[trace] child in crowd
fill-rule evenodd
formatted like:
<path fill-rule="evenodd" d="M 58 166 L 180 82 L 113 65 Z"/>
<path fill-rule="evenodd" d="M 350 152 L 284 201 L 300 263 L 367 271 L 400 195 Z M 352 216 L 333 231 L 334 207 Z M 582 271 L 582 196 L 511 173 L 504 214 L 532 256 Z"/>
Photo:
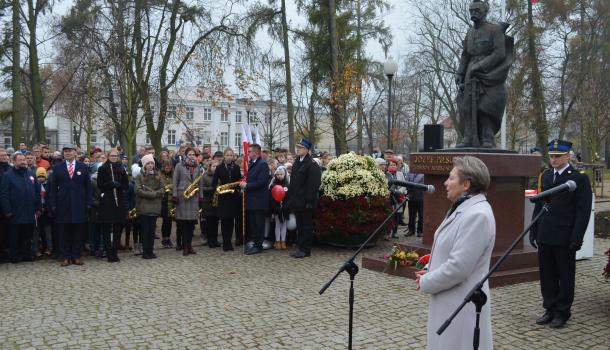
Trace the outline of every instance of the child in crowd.
<path fill-rule="evenodd" d="M 36 227 L 33 234 L 32 249 L 37 258 L 42 256 L 41 250 L 45 256 L 50 256 L 52 247 L 51 233 L 51 228 L 52 220 L 48 217 L 48 213 L 45 201 L 48 184 L 47 177 L 47 173 L 44 167 L 37 167 L 36 174 L 37 180 L 40 185 L 41 206 L 41 210 L 39 214 L 36 218 Z"/>
<path fill-rule="evenodd" d="M 135 218 L 129 218 L 125 227 L 125 243 L 126 249 L 131 249 L 129 244 L 130 238 L 131 233 L 133 232 L 133 249 L 134 255 L 138 256 L 142 255 L 142 245 L 140 242 L 140 227 L 137 217 Z M 135 193 L 135 179 L 140 173 L 141 169 L 138 167 L 133 169 L 132 173 L 132 177 L 130 181 L 129 186 L 126 197 L 127 203 L 128 212 L 132 212 L 132 210 L 136 208 Z"/>
<path fill-rule="evenodd" d="M 289 217 L 289 213 L 288 209 L 284 204 L 286 201 L 286 197 L 280 202 L 278 202 L 270 195 L 270 212 L 275 223 L 275 243 L 274 245 L 275 249 L 284 250 L 286 249 L 286 224 Z M 269 190 L 272 191 L 273 187 L 277 185 L 282 186 L 287 196 L 288 194 L 287 190 L 289 186 L 289 180 L 287 171 L 284 166 L 279 166 L 276 170 L 269 186 Z"/>

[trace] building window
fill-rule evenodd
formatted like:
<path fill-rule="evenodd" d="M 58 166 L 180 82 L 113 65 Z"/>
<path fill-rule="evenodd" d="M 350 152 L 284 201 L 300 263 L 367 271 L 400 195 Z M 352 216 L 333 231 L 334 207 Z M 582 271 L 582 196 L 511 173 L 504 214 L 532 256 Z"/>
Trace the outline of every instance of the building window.
<path fill-rule="evenodd" d="M 91 142 L 93 143 L 97 143 L 97 131 L 93 131 L 91 134 Z"/>
<path fill-rule="evenodd" d="M 203 139 L 203 143 L 206 144 L 211 144 L 211 131 L 205 131 L 202 133 Z"/>
<path fill-rule="evenodd" d="M 167 133 L 167 143 L 170 145 L 175 145 L 176 143 L 176 131 L 174 130 L 168 130 Z"/>
<path fill-rule="evenodd" d="M 235 147 L 238 148 L 242 145 L 242 134 L 240 133 L 235 133 Z"/>
<path fill-rule="evenodd" d="M 5 135 L 4 138 L 4 147 L 5 149 L 11 147 L 12 147 L 12 135 Z"/>
<path fill-rule="evenodd" d="M 188 120 L 193 120 L 194 118 L 194 107 L 186 107 L 185 110 L 185 119 Z"/>
<path fill-rule="evenodd" d="M 250 112 L 250 117 L 249 119 L 250 123 L 257 123 L 258 119 L 257 118 L 257 112 Z"/>
<path fill-rule="evenodd" d="M 221 112 L 221 122 L 228 122 L 229 120 L 229 111 L 226 109 L 222 109 Z"/>
<path fill-rule="evenodd" d="M 211 108 L 205 108 L 204 111 L 204 116 L 203 120 L 206 121 L 211 121 L 212 119 L 212 112 Z"/>
<path fill-rule="evenodd" d="M 228 138 L 228 132 L 221 132 L 221 141 L 220 139 L 221 146 L 226 147 L 228 147 L 229 142 Z"/>
<path fill-rule="evenodd" d="M 167 118 L 170 119 L 175 118 L 176 116 L 176 106 L 174 105 L 169 105 L 167 109 Z"/>
<path fill-rule="evenodd" d="M 147 131 L 146 134 L 146 142 L 144 143 L 149 144 L 151 143 L 150 139 L 150 135 Z"/>
<path fill-rule="evenodd" d="M 242 111 L 236 111 L 235 114 L 236 123 L 242 123 Z"/>

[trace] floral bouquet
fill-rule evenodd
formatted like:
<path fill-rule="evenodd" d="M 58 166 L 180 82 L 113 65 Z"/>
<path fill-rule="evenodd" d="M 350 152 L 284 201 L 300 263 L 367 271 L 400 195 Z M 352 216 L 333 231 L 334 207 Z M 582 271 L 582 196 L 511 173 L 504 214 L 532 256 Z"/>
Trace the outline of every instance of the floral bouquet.
<path fill-rule="evenodd" d="M 394 270 L 396 270 L 398 265 L 403 266 L 411 266 L 415 264 L 419 259 L 419 257 L 417 253 L 413 251 L 409 252 L 401 249 L 396 245 L 394 245 L 390 254 L 386 255 L 385 257 L 387 260 L 389 265 L 394 267 Z"/>
<path fill-rule="evenodd" d="M 420 257 L 415 266 L 417 269 L 422 270 L 427 269 L 430 259 L 430 254 L 423 255 L 425 256 Z"/>
<path fill-rule="evenodd" d="M 322 173 L 321 193 L 322 193 L 317 210 L 314 216 L 317 238 L 322 242 L 337 246 L 350 247 L 359 246 L 384 220 L 392 211 L 389 199 L 389 194 L 386 176 L 377 168 L 373 158 L 366 156 L 360 156 L 353 153 L 348 153 L 340 156 L 331 162 L 327 170 Z M 376 239 L 384 236 L 387 231 L 392 228 L 393 223 L 391 219 L 386 226 L 380 231 Z"/>

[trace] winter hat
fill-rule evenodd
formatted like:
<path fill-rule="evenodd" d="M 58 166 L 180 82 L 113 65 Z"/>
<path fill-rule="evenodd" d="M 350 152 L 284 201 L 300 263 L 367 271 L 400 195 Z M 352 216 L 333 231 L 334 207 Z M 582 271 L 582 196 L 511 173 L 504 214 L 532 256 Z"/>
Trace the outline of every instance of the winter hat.
<path fill-rule="evenodd" d="M 155 163 L 155 161 L 153 155 L 149 154 L 146 155 L 141 158 L 143 168 L 147 163 L 151 162 Z"/>
<path fill-rule="evenodd" d="M 45 168 L 43 167 L 38 167 L 36 171 L 36 177 L 42 177 L 47 178 L 47 173 Z"/>
<path fill-rule="evenodd" d="M 278 173 L 282 173 L 283 175 L 287 175 L 287 170 L 285 166 L 278 166 L 276 170 L 275 171 L 274 175 L 277 175 Z"/>

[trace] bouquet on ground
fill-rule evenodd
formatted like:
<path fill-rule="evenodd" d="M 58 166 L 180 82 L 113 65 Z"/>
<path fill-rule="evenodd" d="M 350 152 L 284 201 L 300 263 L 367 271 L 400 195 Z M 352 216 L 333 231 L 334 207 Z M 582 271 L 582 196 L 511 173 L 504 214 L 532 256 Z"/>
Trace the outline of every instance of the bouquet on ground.
<path fill-rule="evenodd" d="M 415 267 L 420 270 L 427 270 L 428 268 L 429 263 L 430 259 L 430 254 L 427 254 L 423 256 L 419 258 L 419 259 L 417 262 Z"/>
<path fill-rule="evenodd" d="M 610 249 L 608 249 L 608 251 L 604 254 L 608 255 L 608 263 L 604 269 L 603 275 L 607 277 L 606 278 L 610 279 Z"/>
<path fill-rule="evenodd" d="M 402 266 L 411 266 L 417 263 L 419 259 L 419 255 L 414 251 L 407 252 L 407 251 L 400 248 L 396 245 L 394 245 L 390 254 L 386 255 L 385 257 L 387 260 L 389 265 L 394 267 L 395 271 L 399 265 Z"/>

